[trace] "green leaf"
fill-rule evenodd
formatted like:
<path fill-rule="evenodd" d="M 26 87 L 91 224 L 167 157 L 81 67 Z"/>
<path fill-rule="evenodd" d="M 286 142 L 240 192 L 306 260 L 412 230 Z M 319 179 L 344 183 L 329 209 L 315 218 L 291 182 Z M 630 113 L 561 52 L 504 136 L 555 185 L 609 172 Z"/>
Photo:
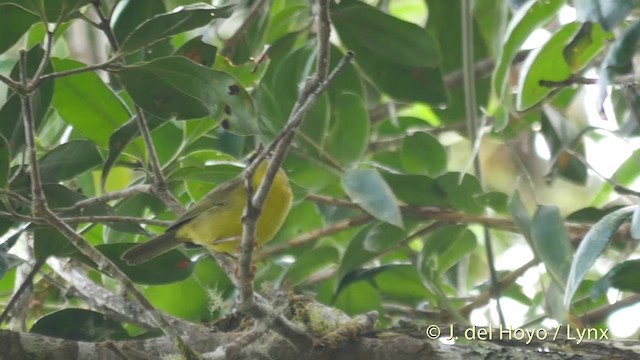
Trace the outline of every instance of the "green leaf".
<path fill-rule="evenodd" d="M 6 188 L 8 181 L 10 166 L 11 156 L 11 152 L 8 144 L 5 138 L 0 134 L 0 188 Z"/>
<path fill-rule="evenodd" d="M 34 254 L 37 261 L 44 262 L 49 256 L 67 257 L 78 253 L 77 248 L 63 235 L 56 230 L 49 227 L 43 227 L 37 226 L 34 231 Z"/>
<path fill-rule="evenodd" d="M 198 36 L 188 41 L 179 48 L 174 54 L 174 55 L 186 57 L 199 64 L 206 67 L 210 67 L 213 65 L 216 58 L 217 51 L 217 47 L 203 41 L 203 36 Z"/>
<path fill-rule="evenodd" d="M 424 303 L 426 299 L 429 303 L 433 303 L 433 296 L 424 286 L 415 266 L 412 264 L 392 264 L 385 267 L 384 271 L 381 271 L 376 274 L 373 280 L 379 293 L 384 296 L 385 300 L 398 301 L 406 304 L 410 306 L 417 306 Z"/>
<path fill-rule="evenodd" d="M 112 26 L 113 34 L 120 45 L 140 24 L 156 15 L 167 12 L 164 2 L 155 0 L 123 0 L 118 2 L 113 12 L 112 19 Z"/>
<path fill-rule="evenodd" d="M 359 55 L 363 49 L 367 54 L 387 62 L 396 63 L 403 66 L 416 67 L 432 66 L 440 64 L 442 56 L 437 40 L 424 29 L 415 24 L 398 19 L 362 2 L 346 0 L 341 2 L 332 9 L 332 21 L 341 39 L 348 47 Z"/>
<path fill-rule="evenodd" d="M 77 341 L 91 341 L 95 342 L 128 337 L 128 333 L 120 323 L 114 320 L 110 319 L 104 314 L 84 309 L 68 308 L 48 314 L 37 320 L 31 328 L 29 332 L 48 336 Z"/>
<path fill-rule="evenodd" d="M 76 15 L 78 10 L 85 5 L 89 4 L 90 0 L 26 0 L 12 1 L 3 1 L 6 2 L 13 3 L 34 14 L 39 16 L 48 23 L 60 22 L 64 22 L 69 20 Z"/>
<path fill-rule="evenodd" d="M 10 90 L 7 92 L 7 99 L 0 111 L 0 133 L 7 141 L 9 145 L 9 149 L 14 153 L 21 149 L 25 142 L 23 123 L 22 109 L 19 95 Z M 44 82 L 32 95 L 32 101 L 33 115 L 36 127 L 37 129 L 42 122 L 50 106 L 53 93 L 53 82 Z M 39 67 L 44 51 L 40 45 L 36 45 L 27 52 L 27 73 L 29 77 L 33 76 Z M 17 64 L 12 68 L 10 77 L 15 80 L 20 80 L 20 72 L 19 65 Z M 52 73 L 53 69 L 50 63 L 44 68 L 44 74 Z"/>
<path fill-rule="evenodd" d="M 104 189 L 108 176 L 112 168 L 128 144 L 130 143 L 139 136 L 139 129 L 137 119 L 137 114 L 135 116 L 118 128 L 109 138 L 109 151 L 108 156 L 103 165 L 101 176 L 101 187 Z M 165 123 L 165 121 L 147 113 L 145 117 L 149 130 L 152 130 Z"/>
<path fill-rule="evenodd" d="M 612 287 L 624 291 L 630 291 L 636 293 L 640 293 L 640 278 L 638 274 L 640 270 L 640 259 L 631 260 L 625 261 L 617 265 L 595 283 L 590 292 L 590 297 L 594 300 L 605 294 L 610 287 Z"/>
<path fill-rule="evenodd" d="M 547 180 L 553 180 L 557 173 L 566 179 L 582 185 L 586 183 L 588 175 L 587 167 L 585 163 L 566 150 L 572 150 L 578 154 L 585 155 L 584 142 L 574 123 L 568 119 L 564 118 L 560 112 L 551 107 L 545 107 L 540 117 L 540 122 L 542 126 L 541 131 L 550 149 L 553 161 L 553 167 L 550 173 L 546 175 Z"/>
<path fill-rule="evenodd" d="M 440 228 L 429 235 L 425 240 L 418 262 L 418 268 L 424 271 L 425 267 L 429 267 L 435 264 L 437 272 L 442 274 L 449 269 L 464 257 L 472 253 L 477 246 L 476 236 L 464 225 L 452 225 Z"/>
<path fill-rule="evenodd" d="M 468 213 L 477 214 L 484 212 L 484 207 L 476 201 L 475 196 L 482 193 L 482 188 L 476 177 L 472 175 L 455 172 L 450 172 L 440 176 L 436 180 L 437 185 L 446 192 L 448 202 L 455 208 Z"/>
<path fill-rule="evenodd" d="M 369 138 L 370 127 L 370 123 L 364 101 L 358 95 L 351 93 L 344 93 L 331 100 L 331 122 L 329 131 L 328 131 L 324 150 L 341 164 L 347 166 L 356 161 L 360 160 L 366 149 Z"/>
<path fill-rule="evenodd" d="M 582 22 L 596 22 L 601 24 L 603 28 L 609 31 L 613 30 L 616 26 L 624 20 L 633 8 L 637 6 L 639 2 L 636 0 L 579 0 L 574 2 L 577 14 L 577 19 Z"/>
<path fill-rule="evenodd" d="M 129 113 L 119 97 L 108 87 L 95 72 L 87 72 L 80 74 L 55 79 L 55 87 L 53 102 L 55 108 L 62 119 L 87 138 L 102 147 L 107 149 L 110 135 L 130 118 Z M 57 72 L 71 70 L 86 66 L 76 60 L 52 58 L 53 66 Z"/>
<path fill-rule="evenodd" d="M 346 171 L 342 179 L 342 184 L 345 191 L 353 201 L 359 205 L 366 211 L 383 222 L 384 221 L 402 228 L 403 223 L 399 208 L 395 198 L 391 190 L 377 170 L 373 169 L 355 169 Z"/>
<path fill-rule="evenodd" d="M 0 4 L 0 33 L 3 35 L 0 38 L 0 54 L 2 54 L 15 44 L 27 31 L 31 26 L 39 20 L 37 16 L 19 7 L 12 4 Z"/>
<path fill-rule="evenodd" d="M 338 286 L 341 279 L 349 273 L 376 257 L 378 254 L 369 251 L 364 247 L 364 243 L 370 230 L 374 227 L 372 226 L 367 226 L 363 228 L 350 240 L 342 258 L 340 264 L 337 274 L 338 283 L 335 284 Z"/>
<path fill-rule="evenodd" d="M 94 143 L 87 140 L 72 140 L 55 148 L 40 158 L 39 162 L 42 181 L 44 183 L 55 182 L 72 179 L 81 174 L 96 167 L 102 163 L 102 158 Z"/>
<path fill-rule="evenodd" d="M 132 266 L 127 265 L 121 258 L 122 254 L 138 244 L 124 243 L 115 243 L 99 245 L 95 248 L 108 258 L 134 282 L 139 284 L 150 285 L 156 285 L 167 284 L 182 281 L 188 278 L 192 273 L 195 268 L 196 263 L 191 261 L 182 252 L 175 250 L 171 251 L 138 265 Z"/>
<path fill-rule="evenodd" d="M 497 60 L 496 66 L 493 75 L 493 84 L 494 94 L 501 98 L 505 92 L 507 81 L 507 75 L 512 62 L 520 48 L 533 31 L 550 20 L 564 4 L 566 0 L 549 0 L 545 1 L 529 0 L 526 4 L 519 8 L 510 21 L 501 48 L 502 51 Z"/>
<path fill-rule="evenodd" d="M 572 257 L 572 248 L 570 240 L 565 227 L 564 221 L 558 208 L 554 206 L 539 206 L 532 220 L 530 231 L 533 247 L 536 254 L 543 263 L 554 279 L 560 284 L 564 286 L 570 269 Z"/>
<path fill-rule="evenodd" d="M 576 251 L 569 274 L 564 299 L 564 304 L 567 309 L 570 306 L 572 298 L 588 271 L 603 251 L 613 235 L 617 230 L 632 214 L 635 210 L 636 206 L 629 206 L 620 209 L 609 214 L 604 217 L 590 229 L 581 242 Z"/>
<path fill-rule="evenodd" d="M 439 67 L 441 55 L 437 41 L 429 32 L 412 23 L 406 22 L 384 13 L 364 3 L 353 1 L 344 1 L 332 8 L 332 22 L 345 47 L 356 52 L 356 62 L 370 80 L 382 91 L 397 100 L 409 102 L 419 101 L 440 106 L 447 103 L 447 94 Z"/>
<path fill-rule="evenodd" d="M 633 214 L 631 220 L 630 234 L 634 240 L 640 240 L 640 206 L 638 206 L 633 212 Z"/>
<path fill-rule="evenodd" d="M 598 79 L 599 93 L 599 97 L 597 106 L 601 114 L 604 114 L 603 105 L 607 95 L 607 86 L 612 84 L 615 76 L 632 72 L 633 70 L 633 58 L 635 54 L 635 49 L 637 44 L 640 40 L 640 20 L 637 20 L 629 25 L 610 47 L 608 52 L 601 66 L 600 75 Z"/>
<path fill-rule="evenodd" d="M 391 225 L 387 223 L 380 223 L 373 226 L 368 232 L 362 245 L 364 250 L 373 253 L 382 253 L 394 247 L 402 241 L 406 239 L 406 231 L 396 226 Z"/>
<path fill-rule="evenodd" d="M 416 174 L 427 175 L 431 177 L 435 177 L 440 175 L 446 171 L 447 165 L 447 154 L 444 148 L 436 138 L 429 134 L 424 132 L 417 132 L 412 135 L 405 137 L 402 143 L 401 152 L 401 160 L 406 171 L 411 174 Z"/>
<path fill-rule="evenodd" d="M 146 21 L 136 28 L 122 43 L 120 47 L 120 52 L 127 53 L 156 42 L 170 36 L 204 26 L 214 19 L 228 16 L 233 6 L 227 6 L 218 8 L 204 3 L 199 3 L 180 7 L 171 12 L 158 15 Z"/>
<path fill-rule="evenodd" d="M 481 205 L 487 206 L 498 213 L 503 214 L 509 214 L 509 210 L 508 205 L 510 200 L 508 195 L 504 193 L 495 191 L 491 191 L 486 193 L 475 196 L 475 200 Z"/>
<path fill-rule="evenodd" d="M 335 307 L 344 311 L 347 315 L 354 316 L 371 311 L 382 311 L 382 304 L 379 291 L 370 284 L 363 281 L 353 283 L 344 289 L 337 297 L 334 302 Z"/>
<path fill-rule="evenodd" d="M 519 111 L 523 111 L 536 105 L 553 93 L 556 88 L 544 82 L 555 83 L 570 80 L 573 75 L 583 69 L 604 47 L 609 37 L 599 26 L 594 26 L 590 23 L 582 24 L 574 22 L 563 26 L 542 46 L 531 52 L 522 66 L 518 83 L 516 107 Z"/>
<path fill-rule="evenodd" d="M 449 206 L 446 192 L 440 187 L 435 180 L 426 176 L 418 175 L 393 174 L 384 172 L 383 175 L 384 179 L 391 188 L 396 197 L 403 202 L 411 205 L 434 206 Z"/>
<path fill-rule="evenodd" d="M 4 276 L 6 274 L 11 270 L 21 264 L 22 262 L 19 258 L 14 255 L 0 252 L 0 278 L 1 280 Z"/>
<path fill-rule="evenodd" d="M 531 228 L 532 220 L 531 216 L 521 200 L 519 192 L 516 191 L 512 196 L 508 205 L 510 213 L 515 223 L 520 231 L 527 239 L 531 238 L 530 232 Z"/>
<path fill-rule="evenodd" d="M 306 280 L 312 275 L 337 263 L 339 259 L 339 254 L 336 248 L 332 247 L 323 247 L 305 253 L 301 256 L 296 258 L 296 261 L 287 269 L 280 283 L 286 284 L 287 287 L 294 287 Z"/>
<path fill-rule="evenodd" d="M 227 73 L 213 70 L 197 64 L 190 60 L 183 57 L 167 57 L 136 65 L 126 66 L 118 70 L 116 74 L 120 81 L 136 104 L 151 114 L 164 119 L 174 118 L 179 119 L 192 119 L 210 116 L 217 116 L 226 118 L 229 122 L 229 131 L 243 135 L 256 134 L 256 111 L 251 98 L 247 91 L 238 84 L 237 80 Z"/>

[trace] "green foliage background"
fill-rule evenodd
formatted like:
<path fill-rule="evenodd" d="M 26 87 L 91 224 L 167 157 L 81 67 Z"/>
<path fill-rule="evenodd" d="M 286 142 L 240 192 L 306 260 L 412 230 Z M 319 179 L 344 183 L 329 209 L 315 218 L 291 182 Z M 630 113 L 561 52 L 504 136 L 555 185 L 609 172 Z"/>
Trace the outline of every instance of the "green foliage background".
<path fill-rule="evenodd" d="M 356 53 L 355 62 L 346 67 L 309 113 L 284 164 L 295 192 L 295 206 L 277 237 L 257 251 L 257 290 L 290 289 L 353 315 L 377 309 L 382 315 L 381 327 L 403 317 L 425 316 L 429 320 L 466 318 L 472 309 L 484 306 L 490 275 L 483 224 L 489 228 L 496 260 L 511 247 L 521 247 L 522 269 L 496 269 L 502 296 L 530 307 L 522 326 L 548 318 L 563 321 L 609 305 L 605 295 L 609 288 L 638 293 L 632 240 L 638 238 L 638 206 L 612 207 L 606 204 L 640 175 L 635 152 L 606 183 L 589 168 L 584 141 L 609 136 L 629 139 L 638 135 L 638 96 L 635 83 L 616 85 L 609 96 L 606 88 L 634 70 L 632 60 L 640 34 L 635 1 L 584 1 L 532 0 L 513 8 L 501 0 L 474 1 L 473 38 L 477 101 L 482 120 L 479 149 L 484 176 L 474 177 L 470 160 L 477 154 L 468 139 L 462 80 L 462 21 L 459 1 L 417 0 L 363 1 L 345 0 L 332 4 L 333 40 L 331 69 L 349 49 Z M 234 301 L 234 288 L 215 262 L 197 249 L 176 250 L 138 267 L 128 267 L 119 260 L 120 253 L 164 228 L 143 219 L 170 220 L 176 217 L 160 200 L 145 192 L 81 209 L 73 206 L 79 201 L 150 182 L 149 154 L 137 128 L 135 107 L 142 108 L 170 190 L 186 207 L 218 184 L 241 173 L 240 161 L 260 144 L 269 144 L 283 127 L 305 81 L 315 70 L 316 42 L 312 7 L 305 0 L 268 1 L 241 35 L 232 37 L 254 3 L 215 7 L 192 1 L 125 0 L 101 2 L 119 49 L 115 51 L 90 21 L 96 18 L 89 0 L 2 0 L 0 4 L 0 74 L 19 82 L 18 51 L 26 50 L 28 76 L 42 75 L 32 95 L 40 169 L 49 206 L 62 218 L 86 217 L 71 225 L 126 272 L 155 306 L 170 314 L 198 322 L 212 322 L 227 313 L 212 305 Z M 0 245 L 0 301 L 7 304 L 14 288 L 16 268 L 24 260 L 8 252 L 31 232 L 35 262 L 52 257 L 71 257 L 86 264 L 92 279 L 112 290 L 116 285 L 70 244 L 64 236 L 32 219 L 29 201 L 31 196 L 20 94 L 0 83 L 0 234 L 6 241 Z M 139 334 L 142 330 L 88 310 L 86 303 L 50 285 L 45 277 L 36 274 L 34 298 L 40 301 L 30 309 L 29 328 L 34 332 L 85 340 L 118 339 Z M 605 136 L 574 111 L 588 82 L 599 87 L 600 102 L 587 111 L 598 111 L 608 95 L 614 102 L 619 131 Z M 516 281 L 534 258 L 544 265 L 532 294 Z M 590 269 L 607 248 L 619 264 L 605 276 Z M 551 36 L 536 49 L 522 50 L 526 38 L 541 28 Z M 50 61 L 45 61 L 45 20 L 55 29 Z M 541 159 L 532 148 L 535 136 L 544 138 L 552 159 Z M 558 13 L 562 9 L 575 9 L 578 20 L 561 24 Z M 79 333 L 79 327 L 89 322 L 100 331 Z M 626 222 L 626 231 L 609 247 L 616 230 Z M 92 53 L 78 53 L 78 40 L 88 46 Z M 116 216 L 122 219 L 93 220 L 88 216 Z M 597 81 L 582 75 L 596 68 Z M 509 144 L 520 144 L 526 151 L 514 150 Z M 589 325 L 604 326 L 603 318 Z M 54 274 L 46 264 L 41 271 Z"/>

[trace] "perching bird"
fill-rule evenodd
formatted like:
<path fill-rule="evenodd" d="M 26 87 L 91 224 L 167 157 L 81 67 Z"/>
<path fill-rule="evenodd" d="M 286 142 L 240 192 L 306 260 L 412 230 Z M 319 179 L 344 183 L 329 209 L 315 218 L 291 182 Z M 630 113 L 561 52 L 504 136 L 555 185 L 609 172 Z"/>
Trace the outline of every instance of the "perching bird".
<path fill-rule="evenodd" d="M 242 174 L 219 185 L 192 206 L 162 234 L 127 251 L 122 257 L 130 266 L 145 262 L 181 245 L 188 242 L 204 246 L 213 251 L 229 253 L 234 253 L 238 247 L 242 232 L 242 217 L 247 201 L 247 196 Z M 291 207 L 293 197 L 287 175 L 282 169 L 278 169 L 257 224 L 256 245 L 260 245 L 272 239 L 282 226 Z M 253 178 L 253 186 L 254 190 L 258 188 L 265 174 L 269 163 L 266 159 L 256 169 Z"/>

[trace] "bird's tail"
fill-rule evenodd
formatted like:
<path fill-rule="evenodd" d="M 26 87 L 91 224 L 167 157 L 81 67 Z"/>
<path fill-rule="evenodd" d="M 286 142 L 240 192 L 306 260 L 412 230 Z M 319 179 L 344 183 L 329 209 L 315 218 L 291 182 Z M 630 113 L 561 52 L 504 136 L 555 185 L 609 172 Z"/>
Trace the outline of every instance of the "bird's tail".
<path fill-rule="evenodd" d="M 181 245 L 183 243 L 176 239 L 174 231 L 169 231 L 154 238 L 146 242 L 132 248 L 122 255 L 122 259 L 129 265 L 136 265 L 147 261 L 163 254 Z"/>

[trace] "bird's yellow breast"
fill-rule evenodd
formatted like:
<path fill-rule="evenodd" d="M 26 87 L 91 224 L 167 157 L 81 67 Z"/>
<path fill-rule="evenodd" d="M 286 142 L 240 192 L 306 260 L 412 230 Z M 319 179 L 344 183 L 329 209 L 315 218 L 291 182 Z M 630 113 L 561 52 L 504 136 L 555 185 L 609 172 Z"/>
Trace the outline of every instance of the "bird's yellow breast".
<path fill-rule="evenodd" d="M 214 251 L 220 252 L 235 253 L 239 244 L 239 240 L 242 234 L 242 216 L 247 202 L 246 191 L 241 180 L 238 185 L 229 189 L 230 193 L 229 200 L 219 206 L 215 206 L 196 217 L 177 231 L 177 237 L 204 246 Z M 288 178 L 283 170 L 279 169 L 267 197 L 257 224 L 257 233 L 256 244 L 260 245 L 272 239 L 282 226 L 290 209 L 293 198 Z M 268 162 L 264 161 L 257 168 L 253 178 L 254 192 L 258 187 L 268 167 Z"/>

